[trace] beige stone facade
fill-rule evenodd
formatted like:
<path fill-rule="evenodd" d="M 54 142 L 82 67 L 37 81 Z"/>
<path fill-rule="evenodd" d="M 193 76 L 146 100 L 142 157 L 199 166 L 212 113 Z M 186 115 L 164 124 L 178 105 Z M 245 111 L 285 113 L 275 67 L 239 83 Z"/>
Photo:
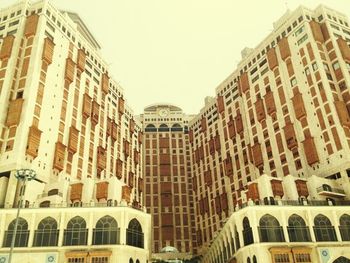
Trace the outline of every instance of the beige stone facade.
<path fill-rule="evenodd" d="M 288 12 L 275 23 L 273 32 L 254 49 L 245 48 L 242 52 L 242 60 L 235 71 L 216 88 L 216 98 L 208 98 L 203 109 L 190 123 L 190 138 L 193 163 L 193 185 L 196 208 L 196 229 L 199 252 L 203 257 L 203 262 L 305 262 L 349 262 L 344 260 L 349 260 L 347 238 L 340 233 L 340 227 L 348 234 L 350 223 L 344 219 L 349 217 L 348 204 L 350 188 L 349 122 L 350 48 L 350 29 L 346 15 L 320 5 L 314 11 L 304 7 Z M 293 212 L 306 220 L 305 230 L 309 229 L 312 244 L 294 243 L 288 235 L 288 221 Z M 335 233 L 331 243 L 315 238 L 316 230 L 324 233 L 328 231 L 318 225 L 318 216 L 324 211 L 326 215 L 320 219 L 324 224 L 329 223 L 325 217 L 330 217 L 331 224 L 326 226 L 334 229 Z M 253 231 L 254 240 L 244 246 L 242 230 L 244 216 L 249 220 L 246 226 Z M 261 240 L 263 235 L 270 235 L 268 230 L 261 228 L 274 224 L 275 237 L 281 235 L 273 240 Z M 321 249 L 327 249 L 329 258 L 323 259 L 320 254 Z M 341 218 L 346 222 L 344 226 L 339 226 Z M 264 214 L 271 215 L 262 219 Z M 299 248 L 308 252 L 299 252 Z"/>
<path fill-rule="evenodd" d="M 21 191 L 24 199 L 21 215 L 21 228 L 16 237 L 14 262 L 23 262 L 23 255 L 31 262 L 143 262 L 149 258 L 151 217 L 143 211 L 142 134 L 140 123 L 135 120 L 133 113 L 125 101 L 123 90 L 110 74 L 107 65 L 100 55 L 100 46 L 78 15 L 74 13 L 58 10 L 47 1 L 23 1 L 0 11 L 0 208 L 0 258 L 7 258 L 13 233 L 16 209 Z M 28 182 L 24 191 L 14 174 L 20 169 L 33 169 L 36 173 L 35 180 Z M 54 261 L 46 261 L 52 253 Z M 49 238 L 49 243 L 37 241 Z"/>

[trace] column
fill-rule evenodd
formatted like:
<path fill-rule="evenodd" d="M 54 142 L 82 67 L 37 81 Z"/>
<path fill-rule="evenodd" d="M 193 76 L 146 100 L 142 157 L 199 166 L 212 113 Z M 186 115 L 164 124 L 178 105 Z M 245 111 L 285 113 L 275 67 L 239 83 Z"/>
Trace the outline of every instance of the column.
<path fill-rule="evenodd" d="M 65 221 L 65 214 L 62 210 L 60 214 L 60 219 L 58 223 L 59 234 L 58 241 L 58 246 L 63 246 L 64 230 L 66 226 Z"/>

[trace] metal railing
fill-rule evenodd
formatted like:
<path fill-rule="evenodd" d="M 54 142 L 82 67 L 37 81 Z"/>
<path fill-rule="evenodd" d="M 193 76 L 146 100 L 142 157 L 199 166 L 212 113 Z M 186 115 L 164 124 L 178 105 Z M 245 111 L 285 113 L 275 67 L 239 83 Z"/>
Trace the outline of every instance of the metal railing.
<path fill-rule="evenodd" d="M 63 246 L 70 246 L 87 245 L 88 231 L 88 229 L 65 229 L 64 231 L 64 235 Z"/>
<path fill-rule="evenodd" d="M 337 238 L 334 226 L 313 226 L 314 231 L 315 235 L 316 241 L 321 242 L 333 241 L 337 241 Z"/>
<path fill-rule="evenodd" d="M 336 193 L 341 194 L 345 194 L 345 191 L 343 189 L 335 188 L 328 186 L 323 186 L 325 185 L 321 186 L 316 189 L 317 191 L 317 193 L 323 192 L 324 191 Z"/>
<path fill-rule="evenodd" d="M 260 242 L 285 242 L 285 240 L 282 226 L 271 226 L 273 227 L 265 226 L 258 226 L 259 234 L 260 238 Z"/>
<path fill-rule="evenodd" d="M 33 245 L 35 247 L 42 247 L 53 246 L 57 246 L 58 242 L 59 230 L 57 229 L 37 229 L 39 230 L 35 230 Z"/>
<path fill-rule="evenodd" d="M 350 241 L 350 226 L 348 225 L 341 225 L 340 224 L 339 229 L 342 239 L 342 241 Z"/>
<path fill-rule="evenodd" d="M 310 230 L 308 226 L 287 226 L 288 233 L 290 242 L 311 242 Z"/>
<path fill-rule="evenodd" d="M 132 208 L 136 210 L 142 211 L 143 207 L 140 206 L 128 205 L 127 206 L 114 203 L 113 202 L 109 203 L 84 203 L 80 202 L 74 203 L 68 203 L 62 202 L 64 203 L 51 203 L 47 206 L 43 207 L 40 207 L 40 203 L 33 203 L 29 204 L 24 207 L 21 208 L 24 209 L 28 209 L 43 208 L 41 209 L 50 208 L 62 208 L 81 207 L 87 208 L 102 207 L 127 207 Z M 0 208 L 9 208 L 9 209 L 13 208 L 17 208 L 16 206 L 12 205 L 13 206 L 7 204 L 0 206 Z"/>
<path fill-rule="evenodd" d="M 15 239 L 14 247 L 27 247 L 28 243 L 29 233 L 31 231 L 27 230 L 21 230 L 17 229 Z M 14 234 L 14 230 L 6 230 L 5 233 L 3 245 L 3 247 L 10 247 L 11 245 L 12 238 Z"/>
<path fill-rule="evenodd" d="M 144 233 L 142 232 L 136 231 L 132 229 L 126 229 L 126 244 L 132 246 L 142 248 L 144 247 Z"/>
<path fill-rule="evenodd" d="M 120 228 L 115 228 L 109 227 L 111 228 L 97 228 L 93 229 L 93 237 L 92 244 L 95 245 L 117 244 L 120 244 Z"/>
<path fill-rule="evenodd" d="M 60 197 L 63 197 L 63 193 L 62 192 L 58 192 L 54 194 L 50 194 L 49 196 L 49 193 L 47 192 L 40 194 L 37 196 L 38 199 L 50 196 L 57 196 L 56 195 Z"/>

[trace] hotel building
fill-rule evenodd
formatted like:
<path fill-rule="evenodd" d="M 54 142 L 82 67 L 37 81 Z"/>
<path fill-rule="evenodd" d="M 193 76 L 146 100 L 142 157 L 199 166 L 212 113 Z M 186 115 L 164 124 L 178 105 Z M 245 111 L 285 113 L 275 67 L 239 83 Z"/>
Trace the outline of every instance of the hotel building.
<path fill-rule="evenodd" d="M 216 98 L 207 99 L 204 107 L 198 115 L 189 122 L 189 133 L 193 164 L 193 186 L 196 209 L 196 223 L 197 243 L 204 262 L 350 262 L 349 248 L 350 218 L 349 202 L 350 194 L 350 116 L 350 74 L 350 28 L 345 15 L 320 5 L 315 11 L 301 7 L 292 12 L 288 12 L 275 23 L 273 32 L 254 49 L 245 48 L 242 52 L 242 59 L 235 71 L 216 88 Z"/>
<path fill-rule="evenodd" d="M 147 212 L 152 215 L 152 241 L 153 245 L 152 250 L 154 259 L 165 259 L 169 258 L 190 259 L 196 254 L 196 245 L 194 204 L 192 192 L 191 167 L 190 148 L 188 130 L 188 123 L 192 116 L 185 115 L 180 108 L 170 104 L 160 104 L 147 106 L 140 118 L 144 130 L 143 157 L 145 185 L 145 189 L 144 202 L 147 208 Z M 175 247 L 177 252 L 167 253 L 167 247 Z"/>
<path fill-rule="evenodd" d="M 23 256 L 35 262 L 147 262 L 149 255 L 151 218 L 143 209 L 142 144 L 142 128 L 135 119 L 132 111 L 127 105 L 121 88 L 108 71 L 108 67 L 100 55 L 100 46 L 78 15 L 74 13 L 58 10 L 46 1 L 31 2 L 23 1 L 0 11 L 0 208 L 0 262 L 6 262 L 15 226 L 14 220 L 21 193 L 24 200 L 16 238 L 13 262 L 23 262 Z M 36 170 L 36 179 L 27 183 L 23 190 L 15 176 L 16 171 L 23 168 Z"/>
<path fill-rule="evenodd" d="M 58 10 L 46 1 L 31 2 L 23 1 L 0 11 L 0 263 L 6 263 L 15 226 L 16 208 L 23 205 L 16 236 L 13 262 L 23 262 L 23 258 L 37 262 L 103 263 L 114 262 L 145 263 L 150 260 L 187 259 L 198 257 L 204 263 L 308 262 L 337 263 L 350 262 L 350 31 L 348 19 L 345 15 L 323 6 L 313 10 L 303 7 L 287 12 L 274 25 L 274 30 L 254 49 L 245 48 L 242 52 L 242 59 L 235 71 L 217 87 L 215 98 L 207 97 L 203 108 L 198 115 L 186 115 L 179 107 L 165 103 L 150 105 L 137 118 L 127 105 L 121 88 L 108 71 L 108 67 L 99 54 L 100 46 L 77 14 Z M 36 170 L 36 178 L 23 188 L 15 176 L 17 171 L 26 168 Z M 25 201 L 19 204 L 20 195 Z"/>

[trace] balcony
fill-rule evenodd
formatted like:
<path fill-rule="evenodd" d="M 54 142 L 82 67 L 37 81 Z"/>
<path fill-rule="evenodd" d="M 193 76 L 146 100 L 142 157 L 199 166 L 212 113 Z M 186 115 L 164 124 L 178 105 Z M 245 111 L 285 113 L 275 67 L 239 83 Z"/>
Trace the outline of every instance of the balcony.
<path fill-rule="evenodd" d="M 345 193 L 344 190 L 338 188 L 334 188 L 326 184 L 323 184 L 323 185 L 319 187 L 316 189 L 318 194 L 325 196 L 332 197 L 345 197 Z"/>

